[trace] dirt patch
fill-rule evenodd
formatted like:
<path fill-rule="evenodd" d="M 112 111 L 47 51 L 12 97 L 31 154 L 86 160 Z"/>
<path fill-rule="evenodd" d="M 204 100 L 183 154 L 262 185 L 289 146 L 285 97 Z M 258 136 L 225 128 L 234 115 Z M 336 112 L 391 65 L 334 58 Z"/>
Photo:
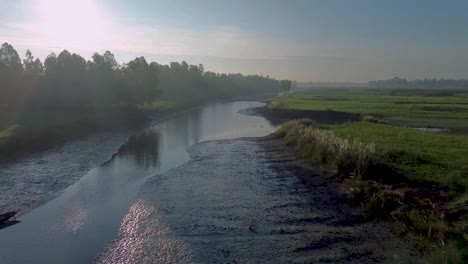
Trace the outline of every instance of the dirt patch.
<path fill-rule="evenodd" d="M 266 107 L 260 107 L 256 108 L 252 108 L 246 109 L 240 112 L 247 115 L 257 115 L 262 116 L 269 120 L 273 125 L 278 125 L 293 119 L 299 119 L 306 118 L 311 119 L 318 123 L 325 124 L 340 124 L 348 122 L 355 122 L 361 120 L 361 115 L 357 114 L 348 113 L 329 110 L 330 111 L 306 110 L 296 110 L 277 108 L 270 109 Z"/>

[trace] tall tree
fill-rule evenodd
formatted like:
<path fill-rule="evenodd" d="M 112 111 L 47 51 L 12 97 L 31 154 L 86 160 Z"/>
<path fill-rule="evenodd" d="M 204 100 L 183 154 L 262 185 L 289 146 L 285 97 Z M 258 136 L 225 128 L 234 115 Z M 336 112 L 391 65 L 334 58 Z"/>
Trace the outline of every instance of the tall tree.
<path fill-rule="evenodd" d="M 139 104 L 150 102 L 158 98 L 159 92 L 157 88 L 158 78 L 158 69 L 157 64 L 148 64 L 144 57 L 138 57 L 124 65 L 122 70 L 122 74 L 124 81 L 125 85 L 121 91 L 121 98 L 129 99 L 128 103 Z"/>
<path fill-rule="evenodd" d="M 291 80 L 281 80 L 280 83 L 280 88 L 283 93 L 286 93 L 290 91 L 291 90 L 291 86 L 292 82 Z"/>
<path fill-rule="evenodd" d="M 7 108 L 14 108 L 18 103 L 21 94 L 22 84 L 23 68 L 20 57 L 15 49 L 9 43 L 4 43 L 0 49 L 0 94 L 2 95 L 0 101 L 0 105 Z"/>

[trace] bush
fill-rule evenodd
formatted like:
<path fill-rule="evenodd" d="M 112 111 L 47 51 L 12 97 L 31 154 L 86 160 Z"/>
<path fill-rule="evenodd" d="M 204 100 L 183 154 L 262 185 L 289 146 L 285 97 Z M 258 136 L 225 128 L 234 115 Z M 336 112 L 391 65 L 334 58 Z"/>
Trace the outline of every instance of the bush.
<path fill-rule="evenodd" d="M 368 115 L 363 115 L 361 118 L 361 120 L 365 122 L 376 123 L 380 123 L 380 122 L 375 116 L 371 115 L 366 114 Z"/>

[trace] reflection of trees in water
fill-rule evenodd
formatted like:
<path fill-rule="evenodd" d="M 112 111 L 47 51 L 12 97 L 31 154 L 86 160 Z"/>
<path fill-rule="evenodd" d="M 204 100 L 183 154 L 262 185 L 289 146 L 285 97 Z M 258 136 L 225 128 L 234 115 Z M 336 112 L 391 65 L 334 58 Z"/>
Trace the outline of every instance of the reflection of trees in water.
<path fill-rule="evenodd" d="M 156 131 L 149 130 L 137 136 L 132 136 L 128 139 L 127 143 L 120 148 L 118 154 L 119 157 L 128 156 L 132 156 L 135 160 L 138 165 L 144 167 L 151 167 L 149 166 L 157 167 L 159 166 L 158 153 L 159 133 Z"/>
<path fill-rule="evenodd" d="M 198 142 L 201 136 L 201 129 L 200 125 L 201 121 L 201 110 L 196 110 L 198 111 L 194 111 L 188 115 L 184 125 L 186 131 L 184 137 L 184 142 L 185 146 L 187 146 Z"/>
<path fill-rule="evenodd" d="M 187 113 L 179 116 L 178 116 L 168 121 L 164 131 L 166 134 L 164 138 L 164 144 L 173 144 L 187 146 L 198 142 L 200 138 L 202 133 L 200 125 L 201 125 L 202 119 L 201 113 L 199 109 Z"/>

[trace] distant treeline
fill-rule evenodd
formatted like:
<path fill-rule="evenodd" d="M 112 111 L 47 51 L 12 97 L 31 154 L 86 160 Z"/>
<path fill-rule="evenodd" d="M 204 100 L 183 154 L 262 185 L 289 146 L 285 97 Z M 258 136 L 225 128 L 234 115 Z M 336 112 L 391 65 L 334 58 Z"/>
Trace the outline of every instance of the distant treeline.
<path fill-rule="evenodd" d="M 378 87 L 401 88 L 449 88 L 453 89 L 468 88 L 468 79 L 427 79 L 413 80 L 409 80 L 402 78 L 395 77 L 395 78 L 384 80 L 369 81 L 368 85 L 372 87 Z"/>
<path fill-rule="evenodd" d="M 8 43 L 4 43 L 0 49 L 0 109 L 87 109 L 136 105 L 152 102 L 163 96 L 171 99 L 188 101 L 200 101 L 214 99 L 223 99 L 260 94 L 276 94 L 279 90 L 279 82 L 274 79 L 257 75 L 249 76 L 238 74 L 221 74 L 210 72 L 205 72 L 203 65 L 190 65 L 185 62 L 173 62 L 168 65 L 162 65 L 155 62 L 147 62 L 144 57 L 140 57 L 123 64 L 119 64 L 112 53 L 107 51 L 103 54 L 96 53 L 87 61 L 79 55 L 64 50 L 58 55 L 52 53 L 42 62 L 27 51 L 24 59 L 21 60 L 16 50 Z"/>

